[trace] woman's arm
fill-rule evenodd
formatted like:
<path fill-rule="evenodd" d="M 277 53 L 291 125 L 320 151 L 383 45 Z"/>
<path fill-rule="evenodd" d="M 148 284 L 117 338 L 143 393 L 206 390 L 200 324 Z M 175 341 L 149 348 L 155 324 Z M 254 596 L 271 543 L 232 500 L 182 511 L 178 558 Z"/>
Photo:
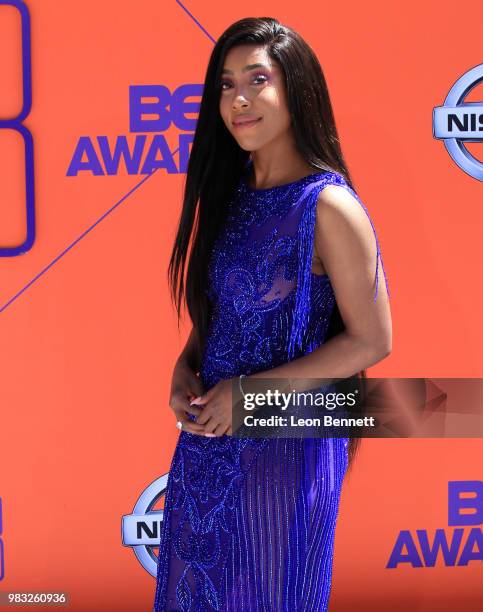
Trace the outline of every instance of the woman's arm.
<path fill-rule="evenodd" d="M 179 356 L 175 366 L 186 367 L 193 371 L 196 375 L 199 371 L 200 366 L 198 352 L 197 334 L 194 327 L 192 327 L 190 334 L 184 348 Z"/>
<path fill-rule="evenodd" d="M 247 378 L 347 378 L 378 362 L 390 353 L 392 348 L 392 322 L 384 274 L 380 260 L 378 268 L 378 295 L 374 302 L 374 287 L 376 267 L 376 245 L 374 233 L 370 221 L 361 205 L 346 188 L 330 184 L 318 195 L 314 241 L 315 249 L 329 276 L 340 313 L 346 329 L 326 342 L 309 354 L 271 369 L 253 374 Z"/>
<path fill-rule="evenodd" d="M 197 347 L 197 335 L 193 327 L 185 346 L 178 358 L 175 364 L 172 375 L 169 405 L 175 415 L 177 421 L 183 422 L 183 431 L 200 434 L 204 432 L 204 427 L 192 421 L 188 416 L 190 414 L 198 417 L 201 413 L 200 409 L 195 406 L 190 406 L 191 400 L 203 393 L 203 389 L 201 381 L 197 375 L 199 368 L 199 361 Z"/>

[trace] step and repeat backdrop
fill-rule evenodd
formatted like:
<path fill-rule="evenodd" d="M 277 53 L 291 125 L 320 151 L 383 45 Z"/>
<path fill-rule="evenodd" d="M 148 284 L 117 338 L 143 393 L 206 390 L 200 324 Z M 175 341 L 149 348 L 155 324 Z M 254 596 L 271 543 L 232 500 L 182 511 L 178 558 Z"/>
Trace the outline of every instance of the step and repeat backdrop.
<path fill-rule="evenodd" d="M 344 153 L 360 195 L 377 228 L 391 292 L 393 353 L 366 372 L 372 377 L 483 377 L 481 251 L 483 220 L 483 72 L 481 39 L 482 1 L 468 0 L 462 8 L 449 1 L 302 3 L 262 0 L 237 6 L 221 2 L 160 0 L 116 1 L 0 0 L 0 589 L 3 605 L 9 593 L 58 593 L 58 603 L 74 611 L 136 611 L 152 609 L 159 536 L 167 478 L 179 431 L 168 403 L 172 369 L 191 329 L 186 315 L 180 329 L 168 291 L 167 268 L 179 216 L 186 170 L 208 59 L 217 37 L 233 22 L 246 16 L 273 16 L 298 31 L 316 51 L 327 80 Z M 365 439 L 344 484 L 336 533 L 331 611 L 474 611 L 482 602 L 482 439 L 471 438 Z"/>

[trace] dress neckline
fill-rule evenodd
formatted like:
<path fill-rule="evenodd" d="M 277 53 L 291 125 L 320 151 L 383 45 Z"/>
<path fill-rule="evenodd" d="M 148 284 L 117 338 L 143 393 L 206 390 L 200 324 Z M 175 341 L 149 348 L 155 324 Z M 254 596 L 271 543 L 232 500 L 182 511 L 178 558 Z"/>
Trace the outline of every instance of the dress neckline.
<path fill-rule="evenodd" d="M 246 166 L 245 171 L 241 177 L 241 181 L 248 193 L 255 194 L 261 194 L 259 195 L 267 194 L 283 190 L 301 184 L 305 181 L 310 180 L 316 177 L 321 177 L 327 174 L 329 171 L 321 171 L 309 174 L 294 181 L 266 188 L 255 188 L 250 186 L 248 182 L 248 173 L 253 164 L 252 160 L 249 160 Z"/>

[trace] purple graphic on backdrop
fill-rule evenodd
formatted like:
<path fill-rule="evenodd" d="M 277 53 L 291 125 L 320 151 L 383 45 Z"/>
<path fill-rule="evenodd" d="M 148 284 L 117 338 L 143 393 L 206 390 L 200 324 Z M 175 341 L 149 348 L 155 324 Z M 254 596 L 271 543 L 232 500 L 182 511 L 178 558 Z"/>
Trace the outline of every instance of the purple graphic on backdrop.
<path fill-rule="evenodd" d="M 129 132 L 135 135 L 129 138 L 124 134 L 110 139 L 104 135 L 79 137 L 66 176 L 77 176 L 82 170 L 95 176 L 116 175 L 125 171 L 130 175 L 149 174 L 158 169 L 163 169 L 169 174 L 186 173 L 191 145 L 193 140 L 203 87 L 199 84 L 182 84 L 172 92 L 165 85 L 133 85 L 129 87 Z M 170 131 L 170 143 L 173 139 L 171 132 L 173 128 L 177 133 L 178 148 L 176 147 L 177 161 L 171 151 L 165 132 Z"/>
<path fill-rule="evenodd" d="M 32 134 L 22 122 L 30 115 L 32 104 L 31 52 L 30 18 L 27 6 L 19 0 L 0 0 L 0 6 L 13 6 L 19 11 L 21 20 L 21 44 L 22 72 L 21 76 L 22 82 L 22 109 L 16 117 L 5 119 L 0 119 L 0 129 L 11 130 L 16 132 L 22 137 L 24 146 L 26 226 L 25 240 L 16 246 L 0 247 L 0 257 L 11 257 L 20 255 L 29 251 L 35 242 L 35 233 L 36 229 L 35 216 L 34 171 L 34 146 Z M 7 95 L 2 89 L 2 98 Z M 0 191 L 0 198 L 3 196 Z"/>
<path fill-rule="evenodd" d="M 0 580 L 3 580 L 5 572 L 4 559 L 4 553 L 3 534 L 3 530 L 2 507 L 2 498 L 0 498 Z"/>
<path fill-rule="evenodd" d="M 386 567 L 392 569 L 397 568 L 399 564 L 408 564 L 414 568 L 433 567 L 437 564 L 449 567 L 460 566 L 467 566 L 470 561 L 483 561 L 483 533 L 481 527 L 483 520 L 483 481 L 449 481 L 448 486 L 448 527 L 457 527 L 452 530 L 441 528 L 436 529 L 433 536 L 430 530 L 416 529 L 414 535 L 409 529 L 400 531 Z"/>

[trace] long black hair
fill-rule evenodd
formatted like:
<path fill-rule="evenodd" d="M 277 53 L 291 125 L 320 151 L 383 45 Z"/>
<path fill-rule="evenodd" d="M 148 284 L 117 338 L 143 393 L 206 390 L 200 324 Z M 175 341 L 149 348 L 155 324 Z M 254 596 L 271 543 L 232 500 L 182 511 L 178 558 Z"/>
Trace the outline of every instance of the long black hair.
<path fill-rule="evenodd" d="M 188 164 L 181 215 L 168 270 L 168 278 L 173 300 L 176 306 L 179 323 L 184 299 L 197 337 L 198 364 L 202 356 L 210 315 L 210 303 L 206 293 L 209 260 L 214 242 L 225 219 L 227 204 L 245 169 L 250 153 L 241 148 L 224 124 L 219 109 L 221 90 L 221 74 L 226 56 L 232 47 L 243 45 L 262 45 L 270 58 L 278 64 L 284 77 L 288 110 L 292 119 L 292 128 L 297 149 L 302 158 L 316 171 L 339 172 L 350 186 L 354 186 L 342 153 L 326 81 L 318 59 L 310 47 L 297 32 L 272 17 L 243 18 L 229 26 L 216 42 L 208 64 L 197 123 Z M 341 332 L 345 328 L 336 303 L 326 339 Z M 349 445 L 349 464 L 351 464 L 359 442 L 359 438 L 351 438 Z M 365 378 L 365 370 L 358 374 Z M 189 258 L 187 253 L 192 240 Z"/>

